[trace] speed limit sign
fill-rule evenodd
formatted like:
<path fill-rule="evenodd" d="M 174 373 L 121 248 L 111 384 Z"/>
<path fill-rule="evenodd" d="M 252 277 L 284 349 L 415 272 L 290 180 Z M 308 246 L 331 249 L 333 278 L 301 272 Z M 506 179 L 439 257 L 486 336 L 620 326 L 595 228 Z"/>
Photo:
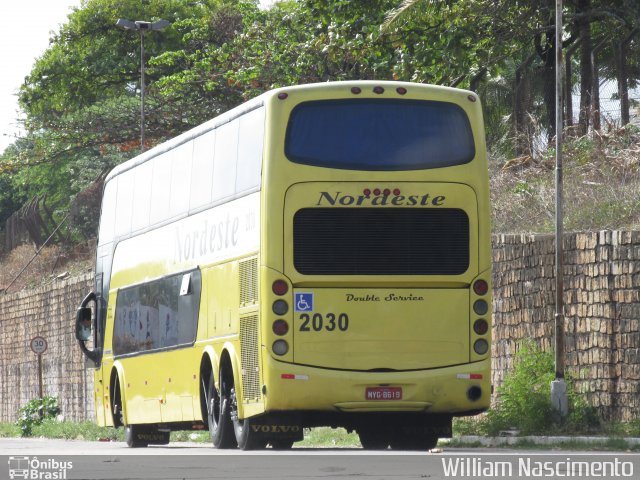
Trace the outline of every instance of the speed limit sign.
<path fill-rule="evenodd" d="M 46 339 L 40 336 L 35 336 L 37 337 L 32 338 L 30 342 L 30 346 L 33 352 L 37 354 L 41 354 L 45 352 L 47 349 L 48 344 L 47 343 Z"/>

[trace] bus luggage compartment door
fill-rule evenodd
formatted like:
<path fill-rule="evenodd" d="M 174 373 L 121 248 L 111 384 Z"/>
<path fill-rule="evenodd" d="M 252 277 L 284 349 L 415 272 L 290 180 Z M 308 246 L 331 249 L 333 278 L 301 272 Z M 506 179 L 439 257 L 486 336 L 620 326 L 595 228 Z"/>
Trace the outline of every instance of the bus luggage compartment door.
<path fill-rule="evenodd" d="M 341 288 L 295 289 L 294 296 L 294 363 L 321 367 L 352 370 L 404 370 L 433 368 L 465 363 L 469 361 L 469 289 L 461 288 L 442 289 L 406 288 L 391 289 Z"/>

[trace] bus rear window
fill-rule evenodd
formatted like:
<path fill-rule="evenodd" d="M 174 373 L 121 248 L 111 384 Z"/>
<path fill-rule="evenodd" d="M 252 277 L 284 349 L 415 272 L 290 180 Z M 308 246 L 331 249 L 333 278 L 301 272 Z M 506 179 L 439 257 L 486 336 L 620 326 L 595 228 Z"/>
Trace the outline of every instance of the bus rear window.
<path fill-rule="evenodd" d="M 462 108 L 452 103 L 432 101 L 372 99 L 337 100 L 305 102 L 294 108 L 287 127 L 285 153 L 288 159 L 295 163 L 332 168 L 358 170 L 412 170 L 445 167 L 469 163 L 475 155 L 474 141 L 469 119 Z"/>

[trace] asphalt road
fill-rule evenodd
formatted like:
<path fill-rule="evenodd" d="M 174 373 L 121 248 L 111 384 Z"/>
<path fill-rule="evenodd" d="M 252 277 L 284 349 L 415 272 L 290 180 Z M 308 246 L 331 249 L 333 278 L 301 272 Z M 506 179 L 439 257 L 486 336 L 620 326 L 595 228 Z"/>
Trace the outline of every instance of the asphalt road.
<path fill-rule="evenodd" d="M 0 440 L 0 480 L 15 478 L 110 480 L 115 479 L 155 479 L 159 480 L 214 479 L 254 479 L 258 480 L 284 479 L 403 480 L 407 479 L 484 478 L 495 476 L 502 478 L 640 478 L 640 455 L 620 452 L 535 451 L 484 448 L 468 449 L 446 447 L 432 452 L 399 452 L 395 451 L 375 452 L 358 449 L 311 449 L 295 448 L 290 451 L 265 450 L 256 452 L 226 451 L 215 450 L 209 444 L 175 443 L 165 446 L 154 446 L 142 449 L 131 449 L 121 442 L 95 442 L 13 438 Z"/>

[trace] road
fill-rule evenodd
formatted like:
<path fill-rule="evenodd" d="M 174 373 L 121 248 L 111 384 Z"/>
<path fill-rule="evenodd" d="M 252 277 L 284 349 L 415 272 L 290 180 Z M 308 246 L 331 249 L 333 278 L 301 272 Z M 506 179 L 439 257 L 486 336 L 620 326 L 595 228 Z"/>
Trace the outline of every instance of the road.
<path fill-rule="evenodd" d="M 227 451 L 214 450 L 209 444 L 177 443 L 140 449 L 131 449 L 121 442 L 94 442 L 39 439 L 0 439 L 0 479 L 10 478 L 12 472 L 16 478 L 83 479 L 89 480 L 114 479 L 153 479 L 157 480 L 190 479 L 321 479 L 406 480 L 411 479 L 482 478 L 497 476 L 504 478 L 564 478 L 571 476 L 586 478 L 637 478 L 640 473 L 640 455 L 621 452 L 586 452 L 554 450 L 550 452 L 480 448 L 468 449 L 447 447 L 433 452 L 399 452 L 395 451 L 375 452 L 358 449 L 295 449 L 286 452 L 267 450 L 255 452 Z M 592 475 L 567 475 L 573 471 L 577 473 L 579 469 Z"/>

